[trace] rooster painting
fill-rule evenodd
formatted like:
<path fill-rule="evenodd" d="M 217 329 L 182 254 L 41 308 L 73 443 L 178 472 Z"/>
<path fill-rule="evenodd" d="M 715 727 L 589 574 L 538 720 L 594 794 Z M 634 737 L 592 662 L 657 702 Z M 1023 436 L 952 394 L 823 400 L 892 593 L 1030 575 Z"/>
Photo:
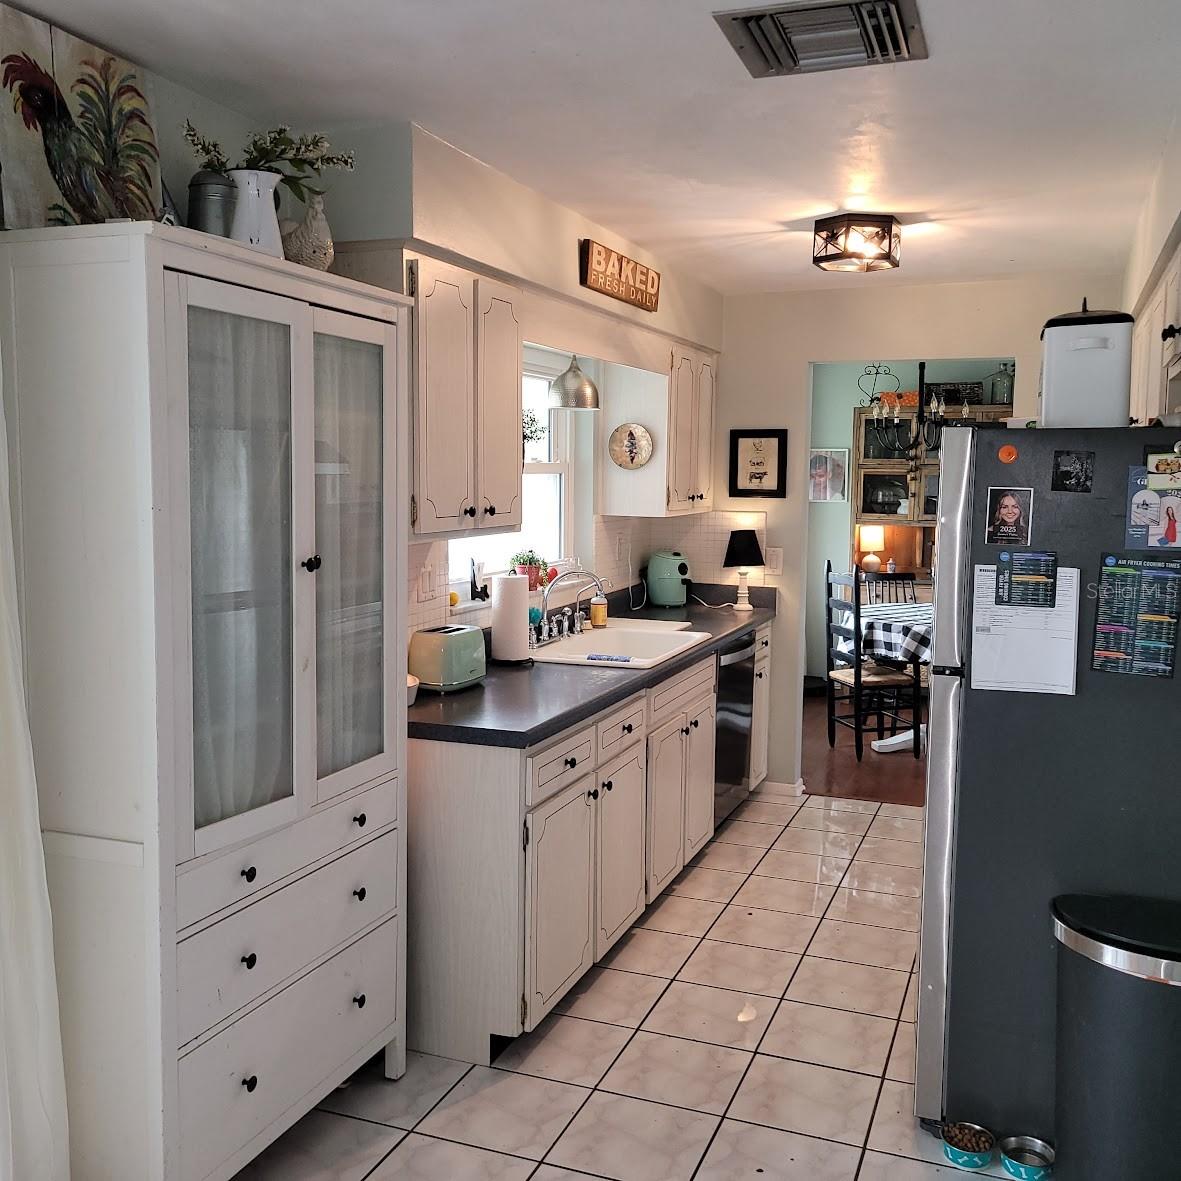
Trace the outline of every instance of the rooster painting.
<path fill-rule="evenodd" d="M 59 225 L 97 223 L 112 218 L 153 219 L 157 212 L 154 195 L 160 160 L 146 101 L 133 70 L 117 58 L 96 51 L 81 62 L 79 74 L 69 87 L 77 115 L 53 78 L 29 53 L 14 53 L 3 57 L 0 84 L 12 93 L 14 108 L 28 132 L 39 134 L 46 163 L 61 200 L 49 202 L 46 212 L 48 223 Z"/>

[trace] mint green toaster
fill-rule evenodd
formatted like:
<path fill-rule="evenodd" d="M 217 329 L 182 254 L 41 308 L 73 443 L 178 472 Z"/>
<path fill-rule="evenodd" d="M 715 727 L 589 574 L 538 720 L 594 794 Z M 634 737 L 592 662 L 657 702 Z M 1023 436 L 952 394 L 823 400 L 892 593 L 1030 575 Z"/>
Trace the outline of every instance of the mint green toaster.
<path fill-rule="evenodd" d="M 483 630 L 478 626 L 449 624 L 417 631 L 411 635 L 408 657 L 408 671 L 419 679 L 421 688 L 442 693 L 451 692 L 480 683 L 486 674 L 485 650 Z"/>

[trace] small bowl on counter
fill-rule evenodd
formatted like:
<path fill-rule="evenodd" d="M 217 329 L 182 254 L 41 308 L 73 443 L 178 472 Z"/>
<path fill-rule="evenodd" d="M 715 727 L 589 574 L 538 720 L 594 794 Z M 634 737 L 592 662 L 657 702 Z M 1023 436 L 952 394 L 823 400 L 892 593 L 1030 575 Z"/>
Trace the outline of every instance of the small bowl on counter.
<path fill-rule="evenodd" d="M 1039 1181 L 1050 1176 L 1055 1158 L 1054 1149 L 1048 1143 L 1031 1136 L 1011 1136 L 1001 1141 L 999 1145 L 1002 1165 L 1006 1174 L 1021 1181 Z"/>
<path fill-rule="evenodd" d="M 942 1130 L 943 1149 L 945 1158 L 952 1164 L 961 1169 L 972 1171 L 986 1168 L 991 1164 L 996 1141 L 994 1134 L 984 1127 L 968 1122 L 945 1123 Z"/>
<path fill-rule="evenodd" d="M 415 702 L 420 682 L 419 678 L 411 674 L 407 674 L 407 707 L 412 706 Z"/>

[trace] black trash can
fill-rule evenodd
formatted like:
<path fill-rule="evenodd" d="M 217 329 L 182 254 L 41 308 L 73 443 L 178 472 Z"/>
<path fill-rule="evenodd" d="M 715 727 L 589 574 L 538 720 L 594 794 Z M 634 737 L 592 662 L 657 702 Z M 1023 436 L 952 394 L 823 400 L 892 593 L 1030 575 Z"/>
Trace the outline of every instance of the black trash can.
<path fill-rule="evenodd" d="M 1052 902 L 1054 931 L 1058 944 L 1056 1115 L 1056 1177 L 1063 1181 L 1134 1181 L 1181 1176 L 1181 903 L 1147 898 L 1062 895 Z"/>

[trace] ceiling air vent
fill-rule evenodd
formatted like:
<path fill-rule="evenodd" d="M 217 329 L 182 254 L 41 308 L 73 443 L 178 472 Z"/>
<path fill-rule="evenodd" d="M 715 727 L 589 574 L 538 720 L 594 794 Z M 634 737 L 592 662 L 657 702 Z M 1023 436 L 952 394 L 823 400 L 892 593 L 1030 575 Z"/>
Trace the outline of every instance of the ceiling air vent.
<path fill-rule="evenodd" d="M 747 9 L 714 14 L 714 18 L 752 76 L 756 78 L 814 72 L 927 58 L 927 49 L 914 0 L 859 0 L 853 3 L 836 2 Z"/>

